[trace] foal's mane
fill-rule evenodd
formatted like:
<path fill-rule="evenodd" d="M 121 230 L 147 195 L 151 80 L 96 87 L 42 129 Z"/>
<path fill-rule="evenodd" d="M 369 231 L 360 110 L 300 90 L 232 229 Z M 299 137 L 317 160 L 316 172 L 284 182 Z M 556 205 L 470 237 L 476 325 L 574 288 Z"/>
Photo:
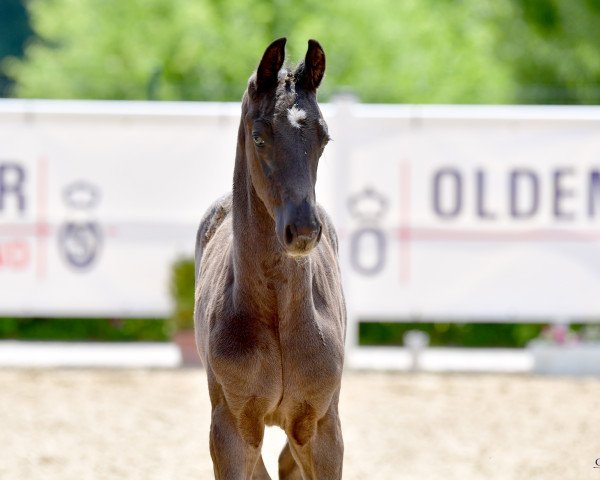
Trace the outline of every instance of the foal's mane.
<path fill-rule="evenodd" d="M 278 72 L 278 76 L 277 85 L 275 89 L 273 109 L 272 116 L 286 116 L 289 109 L 296 105 L 298 98 L 298 94 L 302 91 L 302 87 L 298 82 L 299 75 L 301 75 L 304 69 L 304 61 L 302 60 L 295 66 L 286 63 Z M 253 98 L 256 94 L 255 75 L 250 79 L 248 91 Z"/>

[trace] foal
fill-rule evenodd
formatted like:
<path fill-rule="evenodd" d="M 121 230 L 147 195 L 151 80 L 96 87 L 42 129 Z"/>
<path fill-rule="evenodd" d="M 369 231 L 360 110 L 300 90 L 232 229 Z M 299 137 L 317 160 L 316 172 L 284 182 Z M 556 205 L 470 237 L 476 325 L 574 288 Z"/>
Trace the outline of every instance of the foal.
<path fill-rule="evenodd" d="M 206 369 L 212 409 L 210 448 L 216 479 L 269 479 L 260 453 L 265 425 L 278 425 L 286 432 L 288 441 L 279 458 L 279 476 L 283 479 L 340 479 L 342 474 L 343 442 L 338 412 L 338 403 L 343 363 L 346 315 L 337 256 L 337 236 L 326 213 L 315 201 L 315 189 L 318 161 L 329 139 L 326 124 L 317 105 L 316 91 L 324 75 L 325 55 L 318 42 L 310 39 L 304 61 L 293 71 L 283 68 L 286 38 L 273 42 L 266 50 L 255 74 L 250 77 L 242 102 L 232 194 L 216 202 L 205 215 L 199 227 L 196 245 L 195 325 L 198 350 Z"/>

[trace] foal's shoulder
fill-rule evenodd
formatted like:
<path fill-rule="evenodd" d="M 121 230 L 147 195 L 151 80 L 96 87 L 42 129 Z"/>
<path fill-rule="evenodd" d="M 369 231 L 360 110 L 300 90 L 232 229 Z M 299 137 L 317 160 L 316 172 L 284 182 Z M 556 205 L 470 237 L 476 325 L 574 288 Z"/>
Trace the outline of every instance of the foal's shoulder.
<path fill-rule="evenodd" d="M 329 238 L 331 242 L 334 247 L 335 252 L 338 253 L 338 239 L 336 231 L 332 221 L 329 215 L 323 206 L 317 203 L 317 208 L 320 219 L 324 230 L 323 233 Z"/>
<path fill-rule="evenodd" d="M 196 236 L 195 256 L 196 276 L 197 277 L 199 267 L 203 252 L 206 246 L 214 235 L 220 225 L 231 211 L 232 205 L 232 194 L 228 193 L 217 200 L 207 209 L 200 223 Z"/>

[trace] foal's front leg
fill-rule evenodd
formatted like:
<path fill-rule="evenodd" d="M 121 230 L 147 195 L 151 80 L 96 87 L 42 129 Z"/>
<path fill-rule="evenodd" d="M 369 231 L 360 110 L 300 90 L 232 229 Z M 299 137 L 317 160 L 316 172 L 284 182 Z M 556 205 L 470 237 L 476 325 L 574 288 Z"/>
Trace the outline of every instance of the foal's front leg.
<path fill-rule="evenodd" d="M 279 457 L 278 462 L 278 466 L 279 480 L 302 480 L 302 475 L 299 467 L 292 454 L 288 441 L 285 445 Z"/>
<path fill-rule="evenodd" d="M 343 454 L 344 448 L 340 422 L 336 404 L 332 404 L 324 417 L 314 422 L 304 422 L 302 418 L 297 418 L 290 431 L 286 431 L 288 438 L 288 446 L 302 474 L 302 478 L 306 480 L 341 480 L 342 476 Z M 285 448 L 280 457 L 280 470 L 283 466 L 281 461 L 286 459 Z M 295 474 L 293 467 L 289 473 L 289 478 L 295 478 Z"/>
<path fill-rule="evenodd" d="M 270 480 L 260 456 L 265 424 L 258 418 L 248 418 L 243 410 L 240 417 L 236 418 L 226 403 L 223 398 L 213 407 L 210 434 L 210 449 L 216 480 L 249 480 L 253 479 Z"/>

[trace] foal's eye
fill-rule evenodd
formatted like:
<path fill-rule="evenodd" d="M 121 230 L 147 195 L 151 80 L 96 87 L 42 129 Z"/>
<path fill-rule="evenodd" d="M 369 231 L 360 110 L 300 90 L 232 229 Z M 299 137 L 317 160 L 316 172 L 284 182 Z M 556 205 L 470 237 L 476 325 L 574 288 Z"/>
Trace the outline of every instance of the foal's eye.
<path fill-rule="evenodd" d="M 253 139 L 256 146 L 260 147 L 264 146 L 265 143 L 263 139 L 260 135 L 256 134 L 253 134 Z"/>

